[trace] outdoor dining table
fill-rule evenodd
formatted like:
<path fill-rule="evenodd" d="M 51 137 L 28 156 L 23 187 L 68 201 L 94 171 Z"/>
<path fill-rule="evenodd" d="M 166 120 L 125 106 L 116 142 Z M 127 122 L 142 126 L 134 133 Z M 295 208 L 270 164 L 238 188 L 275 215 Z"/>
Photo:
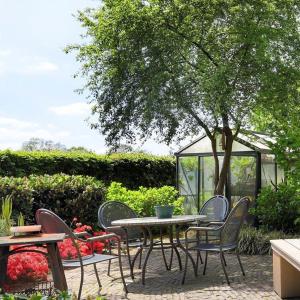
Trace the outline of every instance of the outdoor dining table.
<path fill-rule="evenodd" d="M 203 220 L 207 217 L 204 215 L 178 215 L 171 218 L 146 217 L 125 219 L 116 220 L 112 222 L 112 226 L 120 226 L 125 228 L 134 227 L 140 227 L 143 231 L 147 233 L 149 240 L 149 245 L 147 245 L 148 250 L 142 267 L 142 284 L 145 284 L 145 277 L 146 269 L 149 257 L 153 249 L 160 247 L 167 270 L 171 269 L 173 253 L 173 249 L 177 257 L 180 270 L 182 270 L 182 264 L 178 248 L 185 252 L 185 253 L 190 259 L 193 265 L 194 269 L 195 275 L 197 274 L 195 261 L 188 251 L 185 250 L 185 248 L 180 241 L 180 235 L 179 237 L 180 230 L 180 226 L 188 224 L 194 222 Z M 153 228 L 159 227 L 161 233 L 163 227 L 169 227 L 169 242 L 167 246 L 168 248 L 172 249 L 170 263 L 168 267 L 165 255 L 164 250 L 166 247 L 166 243 L 163 242 L 162 235 L 159 243 L 154 242 L 153 233 Z M 176 229 L 176 240 L 174 243 L 173 234 L 173 225 Z"/>
<path fill-rule="evenodd" d="M 0 237 L 0 286 L 1 292 L 5 291 L 4 286 L 5 286 L 7 269 L 8 257 L 13 254 L 25 252 L 33 252 L 40 253 L 48 257 L 51 267 L 52 275 L 53 277 L 54 287 L 61 291 L 67 291 L 68 289 L 66 280 L 62 264 L 57 245 L 58 242 L 63 241 L 65 237 L 65 233 L 54 234 L 50 234 L 40 233 L 24 236 L 10 236 Z M 33 246 L 37 246 L 46 248 L 48 252 L 44 252 L 36 249 L 29 249 Z M 15 246 L 11 249 L 10 248 L 11 246 Z"/>

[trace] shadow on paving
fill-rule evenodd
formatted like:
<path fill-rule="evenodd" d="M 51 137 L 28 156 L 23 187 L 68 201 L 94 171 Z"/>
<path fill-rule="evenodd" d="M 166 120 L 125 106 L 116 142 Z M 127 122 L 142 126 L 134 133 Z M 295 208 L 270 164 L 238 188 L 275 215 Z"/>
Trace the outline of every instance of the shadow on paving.
<path fill-rule="evenodd" d="M 146 277 L 146 284 L 142 286 L 141 277 L 141 270 L 135 268 L 135 278 L 133 281 L 129 276 L 126 257 L 123 258 L 123 265 L 129 292 L 126 298 L 124 293 L 122 284 L 119 274 L 118 265 L 116 261 L 112 264 L 111 277 L 106 275 L 107 269 L 107 263 L 97 265 L 103 287 L 100 293 L 108 299 L 217 299 L 281 299 L 273 292 L 272 281 L 272 256 L 241 256 L 242 262 L 246 273 L 246 277 L 243 277 L 235 255 L 231 254 L 226 254 L 227 269 L 231 283 L 230 287 L 226 284 L 225 277 L 223 273 L 218 255 L 210 254 L 208 257 L 208 263 L 206 275 L 202 276 L 203 265 L 199 265 L 198 277 L 194 277 L 191 261 L 189 262 L 185 285 L 181 285 L 182 272 L 179 271 L 178 263 L 175 258 L 173 262 L 173 267 L 171 271 L 166 270 L 161 256 L 161 252 L 157 251 L 153 252 L 148 262 Z M 96 296 L 98 289 L 96 279 L 92 267 L 87 267 L 85 272 L 84 297 L 91 296 Z M 79 270 L 68 270 L 66 273 L 68 284 L 72 291 L 77 292 L 79 284 L 80 274 Z"/>

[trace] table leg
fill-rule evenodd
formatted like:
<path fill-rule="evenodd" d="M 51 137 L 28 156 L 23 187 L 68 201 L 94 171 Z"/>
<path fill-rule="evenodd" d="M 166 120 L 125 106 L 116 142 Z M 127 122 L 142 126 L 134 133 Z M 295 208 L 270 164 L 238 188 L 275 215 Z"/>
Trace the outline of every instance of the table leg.
<path fill-rule="evenodd" d="M 197 277 L 197 269 L 196 264 L 193 258 L 188 250 L 181 244 L 179 234 L 179 226 L 176 226 L 176 238 L 178 247 L 186 254 L 185 268 L 183 274 L 182 280 L 182 284 L 184 284 L 187 268 L 188 258 L 190 259 L 193 265 L 194 271 L 195 276 Z"/>
<path fill-rule="evenodd" d="M 174 250 L 177 257 L 179 265 L 180 270 L 182 270 L 182 265 L 181 258 L 179 252 L 177 248 L 177 242 L 175 245 L 173 238 L 173 226 L 171 225 L 169 229 L 169 237 L 170 243 L 172 247 L 172 249 L 170 263 L 169 269 L 171 269 L 173 256 L 173 252 Z"/>
<path fill-rule="evenodd" d="M 146 229 L 149 235 L 149 247 L 143 264 L 142 271 L 142 283 L 144 286 L 145 282 L 145 276 L 147 264 L 149 257 L 153 249 L 154 244 L 153 241 L 153 237 L 150 226 L 145 226 Z"/>
<path fill-rule="evenodd" d="M 0 286 L 1 292 L 2 294 L 5 290 L 4 287 L 6 280 L 8 256 L 9 252 L 9 247 L 7 246 L 2 246 L 4 247 L 0 247 Z"/>
<path fill-rule="evenodd" d="M 166 269 L 166 270 L 170 270 L 170 266 L 169 268 L 166 258 L 166 256 L 164 250 L 163 238 L 162 233 L 162 226 L 160 226 L 160 242 L 162 254 L 164 262 Z M 170 265 L 171 267 L 171 262 Z"/>
<path fill-rule="evenodd" d="M 52 244 L 47 244 L 47 248 L 49 260 L 53 277 L 54 285 L 54 287 L 61 291 L 67 291 L 68 289 L 66 280 L 62 263 L 58 249 L 57 244 L 55 243 L 50 243 Z"/>

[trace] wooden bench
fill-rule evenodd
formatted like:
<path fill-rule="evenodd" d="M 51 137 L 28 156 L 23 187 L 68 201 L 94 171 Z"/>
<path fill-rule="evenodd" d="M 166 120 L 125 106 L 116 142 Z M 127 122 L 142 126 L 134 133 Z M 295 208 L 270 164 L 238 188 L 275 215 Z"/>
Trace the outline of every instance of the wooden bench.
<path fill-rule="evenodd" d="M 296 297 L 300 297 L 300 239 L 284 239 L 280 240 L 270 240 L 272 246 L 273 254 L 273 279 L 274 289 L 277 294 L 282 298 Z"/>

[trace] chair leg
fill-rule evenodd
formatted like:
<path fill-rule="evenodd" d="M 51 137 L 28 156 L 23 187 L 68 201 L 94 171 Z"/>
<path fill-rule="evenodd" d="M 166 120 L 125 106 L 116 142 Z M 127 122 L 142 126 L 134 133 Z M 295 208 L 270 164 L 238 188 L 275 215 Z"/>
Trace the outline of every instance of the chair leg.
<path fill-rule="evenodd" d="M 78 293 L 77 300 L 80 300 L 81 298 L 82 289 L 83 285 L 84 277 L 84 270 L 82 265 L 81 267 L 81 276 L 80 285 Z"/>
<path fill-rule="evenodd" d="M 128 291 L 125 280 L 122 266 L 121 250 L 120 242 L 118 239 L 118 257 L 119 267 L 120 273 L 124 288 L 126 295 L 128 292 Z"/>
<path fill-rule="evenodd" d="M 185 252 L 186 250 L 185 257 L 185 264 L 182 278 L 182 282 L 180 283 L 184 284 L 187 271 L 188 263 L 188 245 L 186 245 L 186 247 Z"/>
<path fill-rule="evenodd" d="M 225 266 L 227 266 L 226 260 L 225 259 L 224 252 L 220 252 L 222 253 L 222 258 Z"/>
<path fill-rule="evenodd" d="M 205 251 L 205 258 L 203 271 L 203 275 L 207 274 L 206 273 L 207 261 L 208 255 L 208 251 Z"/>
<path fill-rule="evenodd" d="M 203 264 L 202 255 L 201 257 L 201 252 L 199 249 L 197 252 L 197 265 L 198 263 L 199 258 L 201 263 L 202 264 Z M 200 242 L 200 234 L 198 230 L 196 234 L 197 241 L 197 245 L 199 248 Z"/>
<path fill-rule="evenodd" d="M 94 268 L 94 270 L 96 277 L 99 288 L 98 293 L 99 296 L 100 294 L 100 292 L 102 287 L 101 283 L 97 269 L 96 264 L 93 264 Z M 110 259 L 109 261 L 111 261 Z"/>
<path fill-rule="evenodd" d="M 129 265 L 131 278 L 134 279 L 133 268 L 133 267 L 130 254 L 130 250 L 128 245 L 128 241 L 126 244 L 126 249 L 127 253 L 128 263 Z"/>
<path fill-rule="evenodd" d="M 237 249 L 236 252 L 236 253 L 239 264 L 242 272 L 243 276 L 245 276 L 244 268 L 243 268 L 240 258 L 238 251 Z"/>
<path fill-rule="evenodd" d="M 110 276 L 111 262 L 111 260 L 109 260 L 108 264 L 108 268 L 107 275 Z M 111 243 L 109 240 L 108 245 L 109 249 L 109 253 L 111 256 L 112 252 L 111 247 Z"/>
<path fill-rule="evenodd" d="M 140 253 L 139 259 L 139 263 L 138 268 L 141 269 L 142 261 L 142 259 L 143 247 Z"/>
<path fill-rule="evenodd" d="M 135 262 L 138 256 L 140 256 L 140 255 L 142 251 L 142 247 L 139 247 L 137 251 L 132 260 L 131 265 L 132 263 L 132 268 L 134 269 Z"/>
<path fill-rule="evenodd" d="M 220 258 L 224 274 L 225 274 L 226 280 L 228 285 L 230 285 L 230 283 L 226 270 L 223 258 L 223 251 L 220 251 Z"/>

